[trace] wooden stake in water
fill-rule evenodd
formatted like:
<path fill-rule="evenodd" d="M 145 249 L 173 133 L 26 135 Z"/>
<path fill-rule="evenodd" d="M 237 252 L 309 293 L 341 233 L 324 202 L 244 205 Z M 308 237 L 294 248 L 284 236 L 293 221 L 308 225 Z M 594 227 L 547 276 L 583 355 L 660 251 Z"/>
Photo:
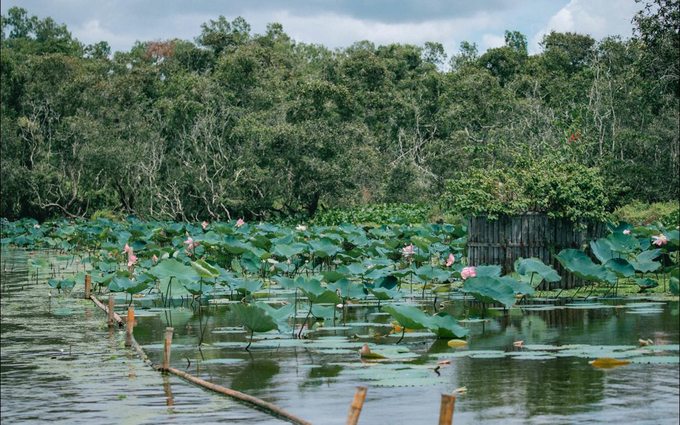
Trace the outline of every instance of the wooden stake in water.
<path fill-rule="evenodd" d="M 166 330 L 164 343 L 163 360 L 162 369 L 167 371 L 170 365 L 171 347 L 174 330 L 174 327 L 166 327 Z"/>
<path fill-rule="evenodd" d="M 134 307 L 130 306 L 128 310 L 126 322 L 126 330 L 125 345 L 129 347 L 132 345 L 133 336 L 134 320 Z"/>
<path fill-rule="evenodd" d="M 439 425 L 450 425 L 452 424 L 454 408 L 455 404 L 456 397 L 451 395 L 442 394 L 441 403 L 440 416 L 439 421 Z"/>
<path fill-rule="evenodd" d="M 85 278 L 85 299 L 89 299 L 90 298 L 91 282 L 91 277 L 90 275 L 86 275 Z"/>
<path fill-rule="evenodd" d="M 107 311 L 108 315 L 108 322 L 109 326 L 114 326 L 115 323 L 114 318 L 114 297 L 111 293 L 109 296 L 108 303 L 108 307 Z"/>
<path fill-rule="evenodd" d="M 357 425 L 359 418 L 362 408 L 364 400 L 366 395 L 367 387 L 358 387 L 350 407 L 350 410 L 346 424 L 349 425 Z"/>

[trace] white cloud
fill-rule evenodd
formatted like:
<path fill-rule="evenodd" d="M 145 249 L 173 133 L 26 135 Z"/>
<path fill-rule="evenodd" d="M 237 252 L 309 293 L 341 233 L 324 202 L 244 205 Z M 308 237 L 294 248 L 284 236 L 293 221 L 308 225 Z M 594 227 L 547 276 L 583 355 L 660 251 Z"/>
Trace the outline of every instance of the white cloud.
<path fill-rule="evenodd" d="M 547 24 L 532 37 L 529 44 L 529 50 L 532 54 L 540 52 L 539 44 L 543 37 L 551 31 L 564 32 L 574 32 L 588 34 L 597 40 L 610 35 L 619 35 L 625 38 L 630 37 L 632 29 L 631 19 L 640 8 L 633 0 L 572 0 L 550 18 Z"/>
<path fill-rule="evenodd" d="M 505 43 L 505 39 L 504 35 L 489 34 L 487 33 L 482 36 L 480 47 L 480 51 L 483 52 L 491 48 L 502 47 Z"/>
<path fill-rule="evenodd" d="M 470 17 L 455 19 L 436 20 L 414 23 L 386 23 L 354 18 L 346 15 L 326 14 L 310 16 L 304 16 L 292 15 L 287 12 L 278 12 L 270 15 L 253 17 L 259 22 L 279 22 L 283 24 L 284 31 L 297 41 L 322 44 L 331 47 L 343 47 L 348 46 L 357 41 L 369 40 L 378 45 L 398 43 L 422 45 L 425 41 L 433 41 L 442 43 L 449 54 L 456 51 L 460 42 L 473 34 L 478 28 L 492 25 L 493 19 L 486 13 L 480 13 Z M 259 27 L 258 22 L 253 21 L 253 27 Z"/>

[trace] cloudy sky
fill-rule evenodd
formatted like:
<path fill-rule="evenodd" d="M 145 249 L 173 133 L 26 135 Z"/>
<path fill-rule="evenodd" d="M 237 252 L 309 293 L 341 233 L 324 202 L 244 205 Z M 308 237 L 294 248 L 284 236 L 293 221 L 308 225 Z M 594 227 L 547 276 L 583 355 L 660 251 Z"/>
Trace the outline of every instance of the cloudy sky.
<path fill-rule="evenodd" d="M 200 32 L 200 24 L 223 15 L 230 20 L 240 15 L 250 23 L 254 33 L 264 33 L 267 23 L 279 22 L 288 34 L 298 41 L 323 44 L 331 48 L 348 46 L 355 41 L 370 40 L 377 44 L 401 43 L 422 44 L 428 40 L 443 43 L 449 55 L 456 52 L 461 41 L 476 42 L 481 51 L 502 45 L 504 30 L 517 30 L 528 36 L 530 53 L 538 53 L 541 37 L 551 30 L 587 33 L 597 39 L 610 35 L 631 36 L 633 15 L 641 7 L 632 0 L 349 0 L 194 0 L 3 0 L 0 8 L 4 15 L 11 6 L 19 6 L 42 18 L 50 16 L 60 23 L 65 23 L 76 38 L 86 44 L 106 40 L 114 50 L 129 50 L 136 40 L 146 41 L 173 38 L 193 40 Z"/>

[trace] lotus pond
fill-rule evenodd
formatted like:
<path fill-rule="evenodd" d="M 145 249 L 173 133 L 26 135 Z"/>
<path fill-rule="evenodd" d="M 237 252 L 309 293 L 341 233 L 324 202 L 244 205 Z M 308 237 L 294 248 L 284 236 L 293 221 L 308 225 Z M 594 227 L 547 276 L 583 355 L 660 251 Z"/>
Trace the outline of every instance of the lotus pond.
<path fill-rule="evenodd" d="M 680 370 L 678 300 L 668 292 L 677 276 L 677 230 L 662 246 L 652 244 L 659 229 L 616 229 L 594 247 L 596 260 L 584 265 L 579 253 L 560 253 L 563 263 L 607 291 L 607 298 L 583 293 L 575 297 L 546 298 L 535 290 L 542 280 L 555 279 L 551 267 L 528 260 L 517 265 L 517 274 L 502 277 L 496 267 L 477 267 L 472 276 L 463 263 L 465 228 L 458 226 L 407 227 L 396 224 L 370 229 L 353 226 L 312 229 L 230 223 L 208 225 L 94 222 L 41 224 L 29 222 L 3 223 L 2 291 L 2 418 L 12 424 L 45 419 L 69 422 L 137 423 L 204 422 L 282 423 L 276 419 L 152 370 L 122 344 L 123 332 L 107 330 L 104 314 L 83 298 L 84 277 L 90 274 L 96 293 L 115 293 L 117 310 L 122 316 L 128 304 L 135 304 L 135 338 L 153 361 L 160 362 L 165 327 L 175 328 L 171 366 L 215 383 L 259 397 L 313 423 L 344 423 L 356 385 L 369 387 L 360 422 L 394 424 L 438 423 L 440 393 L 457 394 L 454 423 L 610 423 L 677 423 Z M 639 286 L 638 278 L 663 282 L 634 297 L 613 297 L 618 287 Z M 619 360 L 619 365 L 592 363 L 605 357 Z M 620 258 L 635 270 L 629 274 Z"/>

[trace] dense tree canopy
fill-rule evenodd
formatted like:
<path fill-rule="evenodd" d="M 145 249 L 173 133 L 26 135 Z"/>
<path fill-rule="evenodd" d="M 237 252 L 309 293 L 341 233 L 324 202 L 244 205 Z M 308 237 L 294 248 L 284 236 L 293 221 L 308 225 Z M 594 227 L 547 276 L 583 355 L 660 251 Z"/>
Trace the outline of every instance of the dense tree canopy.
<path fill-rule="evenodd" d="M 525 35 L 507 30 L 505 46 L 479 54 L 476 45 L 465 42 L 449 61 L 441 44 L 376 46 L 365 40 L 339 50 L 293 41 L 279 24 L 270 24 L 265 34 L 253 34 L 244 18 L 229 21 L 221 16 L 202 25 L 197 41 L 173 40 L 139 42 L 128 52 L 113 52 L 105 41 L 84 47 L 65 27 L 48 18 L 42 20 L 15 6 L 2 18 L 1 89 L 2 184 L 0 216 L 9 217 L 88 216 L 101 209 L 134 214 L 144 218 L 187 219 L 270 218 L 298 213 L 313 214 L 318 208 L 378 202 L 425 202 L 439 200 L 448 180 L 471 169 L 513 168 L 519 155 L 539 159 L 545 163 L 569 161 L 601 169 L 611 209 L 631 200 L 654 201 L 677 199 L 679 153 L 678 0 L 655 0 L 633 18 L 636 30 L 631 39 L 608 38 L 598 41 L 585 34 L 551 32 L 542 40 L 543 53 L 529 56 Z M 567 147 L 573 155 L 552 156 Z"/>

